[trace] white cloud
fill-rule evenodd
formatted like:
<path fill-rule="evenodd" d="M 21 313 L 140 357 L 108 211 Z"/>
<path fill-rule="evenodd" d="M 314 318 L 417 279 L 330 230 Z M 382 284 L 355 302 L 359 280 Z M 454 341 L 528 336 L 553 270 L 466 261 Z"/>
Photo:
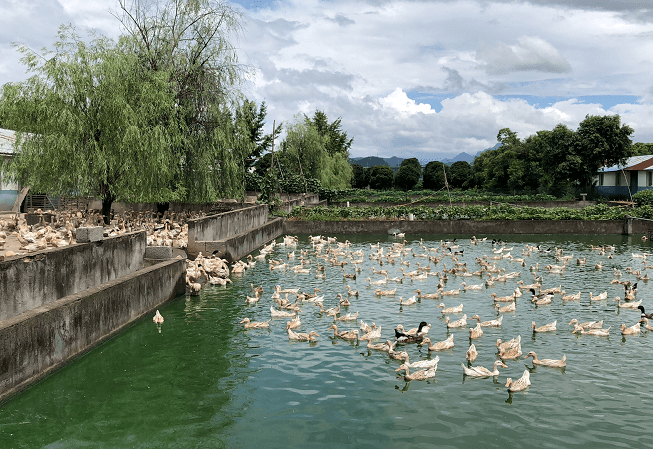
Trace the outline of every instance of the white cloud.
<path fill-rule="evenodd" d="M 413 156 L 427 159 L 441 155 L 452 156 L 462 151 L 473 154 L 495 144 L 498 130 L 507 126 L 524 137 L 562 122 L 574 130 L 587 114 L 620 113 L 623 122 L 634 127 L 636 140 L 653 142 L 653 20 L 645 0 L 611 0 L 599 3 L 589 0 L 431 0 L 427 1 L 395 0 L 372 2 L 365 0 L 280 0 L 244 13 L 243 31 L 236 44 L 242 62 L 257 70 L 245 89 L 245 96 L 268 105 L 269 130 L 273 120 L 287 122 L 300 112 L 310 115 L 319 108 L 332 120 L 341 116 L 343 127 L 354 140 L 352 155 Z M 43 0 L 24 2 L 9 0 L 9 6 L 0 6 L 0 84 L 24 78 L 24 72 L 8 42 L 22 41 L 34 48 L 51 47 L 59 24 L 71 22 L 79 26 L 93 26 L 114 37 L 120 28 L 107 9 L 117 9 L 117 1 Z M 633 95 L 641 100 L 635 104 L 622 104 L 609 108 L 576 99 L 594 95 Z M 428 96 L 441 100 L 441 108 L 424 103 Z M 411 100 L 405 92 L 421 94 L 418 101 Z M 539 96 L 544 106 L 533 106 Z M 561 100 L 551 104 L 551 96 Z"/>
<path fill-rule="evenodd" d="M 518 45 L 507 45 L 502 43 L 492 48 L 483 45 L 477 52 L 476 57 L 484 62 L 486 70 L 491 74 L 502 74 L 519 71 L 535 71 L 557 73 L 566 73 L 571 71 L 571 66 L 560 53 L 557 49 L 543 39 L 537 37 L 523 36 L 518 39 Z"/>
<path fill-rule="evenodd" d="M 409 98 L 405 92 L 400 88 L 396 88 L 393 92 L 385 97 L 380 98 L 379 102 L 382 107 L 393 109 L 399 112 L 403 115 L 413 115 L 418 113 L 427 114 L 434 114 L 435 112 L 429 104 L 420 103 L 418 104 L 413 100 Z"/>

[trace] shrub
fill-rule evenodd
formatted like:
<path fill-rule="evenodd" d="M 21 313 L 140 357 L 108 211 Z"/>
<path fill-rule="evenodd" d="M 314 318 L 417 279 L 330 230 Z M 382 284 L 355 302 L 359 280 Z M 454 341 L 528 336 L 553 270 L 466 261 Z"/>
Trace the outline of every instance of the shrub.
<path fill-rule="evenodd" d="M 653 190 L 649 189 L 639 191 L 633 195 L 633 199 L 639 207 L 646 205 L 653 206 Z"/>

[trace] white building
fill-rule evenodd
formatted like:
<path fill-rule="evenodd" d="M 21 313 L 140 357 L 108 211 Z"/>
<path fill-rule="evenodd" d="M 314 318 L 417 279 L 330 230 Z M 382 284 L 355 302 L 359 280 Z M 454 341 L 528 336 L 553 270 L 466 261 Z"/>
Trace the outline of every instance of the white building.
<path fill-rule="evenodd" d="M 599 169 L 596 180 L 596 188 L 597 192 L 605 196 L 622 195 L 627 197 L 635 193 L 640 190 L 653 189 L 653 155 L 642 155 L 629 158 L 624 165 L 614 165 L 610 167 L 603 167 Z"/>

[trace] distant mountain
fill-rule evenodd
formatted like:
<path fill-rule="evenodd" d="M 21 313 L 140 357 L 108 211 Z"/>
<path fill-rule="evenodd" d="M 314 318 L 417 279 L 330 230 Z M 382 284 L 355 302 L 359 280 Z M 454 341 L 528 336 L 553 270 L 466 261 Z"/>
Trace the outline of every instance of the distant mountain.
<path fill-rule="evenodd" d="M 462 152 L 452 158 L 446 158 L 444 154 L 440 153 L 432 154 L 432 159 L 419 159 L 420 164 L 425 167 L 428 162 L 435 160 L 438 160 L 448 165 L 458 161 L 465 161 L 472 165 L 475 158 L 486 151 L 498 148 L 502 144 L 498 143 L 495 146 L 479 151 L 474 155 L 464 152 Z M 405 158 L 395 157 L 384 158 L 373 156 L 361 157 L 350 158 L 350 163 L 362 165 L 362 166 L 367 168 L 379 165 L 387 165 L 394 168 L 399 167 Z"/>
<path fill-rule="evenodd" d="M 401 158 L 393 156 L 394 157 L 387 158 L 385 159 L 390 166 L 393 167 L 399 167 L 404 159 L 405 158 Z"/>
<path fill-rule="evenodd" d="M 350 158 L 350 162 L 354 164 L 358 164 L 366 168 L 367 168 L 379 165 L 391 165 L 384 158 L 373 156 L 357 158 Z"/>

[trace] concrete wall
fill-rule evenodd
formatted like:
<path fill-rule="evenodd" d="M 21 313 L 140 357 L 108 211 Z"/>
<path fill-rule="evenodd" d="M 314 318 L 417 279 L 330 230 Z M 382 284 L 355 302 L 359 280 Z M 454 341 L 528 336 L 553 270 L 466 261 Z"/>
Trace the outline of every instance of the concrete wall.
<path fill-rule="evenodd" d="M 222 258 L 226 259 L 231 263 L 244 257 L 270 241 L 275 239 L 282 234 L 284 218 L 277 218 L 265 224 L 219 241 L 196 241 L 192 248 L 189 244 L 188 252 L 191 257 L 196 257 L 199 251 L 204 255 L 215 254 Z"/>
<path fill-rule="evenodd" d="M 517 206 L 522 206 L 548 208 L 558 208 L 556 207 L 566 208 L 581 209 L 587 206 L 596 205 L 596 201 L 534 201 L 530 202 L 524 201 L 512 202 L 507 203 Z M 396 203 L 376 202 L 367 202 L 363 203 L 350 203 L 350 207 L 391 207 L 408 204 L 406 202 Z M 492 204 L 496 205 L 504 203 L 494 201 L 490 201 L 479 202 L 452 202 L 451 206 L 463 207 L 472 206 L 487 206 Z M 419 202 L 410 204 L 415 205 L 435 208 L 445 206 L 449 206 L 450 202 Z M 346 207 L 346 203 L 339 202 L 330 204 L 333 206 Z"/>
<path fill-rule="evenodd" d="M 0 321 L 0 397 L 1 401 L 61 366 L 71 359 L 110 337 L 134 320 L 151 311 L 164 302 L 185 292 L 185 260 L 173 259 L 120 278 L 81 293 L 74 294 L 34 309 L 8 320 Z"/>
<path fill-rule="evenodd" d="M 194 220 L 188 221 L 188 242 L 189 252 L 196 241 L 206 242 L 207 241 L 219 241 L 258 227 L 268 222 L 268 209 L 267 205 L 257 205 L 249 207 Z"/>
<path fill-rule="evenodd" d="M 323 235 L 346 234 L 387 234 L 390 229 L 397 229 L 408 234 L 447 234 L 452 235 L 467 234 L 479 237 L 495 235 L 516 234 L 579 234 L 618 235 L 623 233 L 625 224 L 624 220 L 582 221 L 578 220 L 548 221 L 527 220 L 521 221 L 499 220 L 485 221 L 455 220 L 409 221 L 402 220 L 384 221 L 333 221 L 335 222 L 286 220 L 283 227 L 282 234 L 302 234 Z"/>
<path fill-rule="evenodd" d="M 97 242 L 71 245 L 65 248 L 46 250 L 0 262 L 0 320 L 5 320 L 72 294 L 96 287 L 103 283 L 132 273 L 142 268 L 146 242 L 146 231 L 139 231 L 122 236 L 110 238 Z"/>

